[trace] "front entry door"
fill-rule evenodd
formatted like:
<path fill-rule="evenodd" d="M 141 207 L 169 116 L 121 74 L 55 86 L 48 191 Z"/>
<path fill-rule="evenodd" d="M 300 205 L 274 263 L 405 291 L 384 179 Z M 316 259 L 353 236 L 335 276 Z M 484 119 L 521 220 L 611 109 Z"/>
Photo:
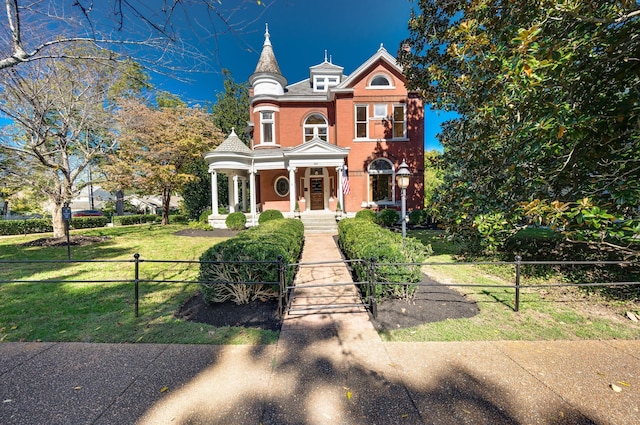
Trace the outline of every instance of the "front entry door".
<path fill-rule="evenodd" d="M 311 178 L 310 181 L 311 190 L 310 199 L 310 210 L 324 210 L 324 190 L 323 186 L 324 178 Z"/>

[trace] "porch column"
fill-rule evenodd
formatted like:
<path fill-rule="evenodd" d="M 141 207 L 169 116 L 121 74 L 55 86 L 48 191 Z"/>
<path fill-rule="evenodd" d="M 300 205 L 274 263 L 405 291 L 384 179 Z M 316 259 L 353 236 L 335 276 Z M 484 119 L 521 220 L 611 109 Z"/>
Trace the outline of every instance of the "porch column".
<path fill-rule="evenodd" d="M 229 213 L 234 212 L 235 212 L 235 206 L 234 201 L 235 197 L 234 186 L 235 177 L 229 174 L 227 175 L 228 183 L 228 209 Z"/>
<path fill-rule="evenodd" d="M 289 175 L 289 182 L 290 186 L 289 190 L 290 212 L 292 216 L 294 213 L 295 206 L 296 200 L 296 188 L 295 175 L 296 167 L 288 167 Z"/>
<path fill-rule="evenodd" d="M 337 197 L 340 202 L 341 207 L 344 212 L 345 210 L 344 200 L 343 185 L 343 169 L 344 165 L 340 167 L 335 168 L 338 176 Z"/>
<path fill-rule="evenodd" d="M 212 214 L 217 215 L 218 213 L 218 193 L 217 176 L 217 172 L 215 171 L 211 171 L 211 190 L 212 210 Z"/>
<path fill-rule="evenodd" d="M 234 211 L 235 213 L 237 207 L 239 210 L 240 205 L 239 204 L 239 191 L 238 182 L 239 178 L 238 175 L 234 175 L 233 178 L 233 188 L 234 194 L 233 201 Z"/>
<path fill-rule="evenodd" d="M 245 212 L 247 211 L 247 206 L 246 189 L 246 185 L 247 181 L 245 177 L 242 177 L 241 179 L 242 187 L 241 185 L 242 191 L 242 211 Z"/>
<path fill-rule="evenodd" d="M 256 218 L 257 212 L 257 208 L 255 184 L 255 171 L 252 169 L 250 172 L 250 178 L 249 182 L 250 186 L 250 196 L 251 214 L 252 226 L 255 226 L 257 222 Z"/>

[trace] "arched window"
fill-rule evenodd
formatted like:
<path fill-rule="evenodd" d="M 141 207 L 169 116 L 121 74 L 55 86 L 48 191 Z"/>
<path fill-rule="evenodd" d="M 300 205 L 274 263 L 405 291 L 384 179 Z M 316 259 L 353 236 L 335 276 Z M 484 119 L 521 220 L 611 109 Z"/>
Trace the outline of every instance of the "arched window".
<path fill-rule="evenodd" d="M 384 158 L 378 158 L 370 163 L 368 168 L 369 180 L 369 197 L 370 201 L 376 204 L 394 203 L 395 201 L 393 189 L 394 185 L 394 171 L 393 164 L 388 160 Z"/>
<path fill-rule="evenodd" d="M 373 78 L 370 83 L 370 86 L 383 87 L 387 87 L 391 86 L 391 84 L 389 80 L 386 76 L 382 75 L 378 75 Z"/>
<path fill-rule="evenodd" d="M 308 116 L 305 121 L 303 126 L 304 128 L 304 141 L 307 142 L 316 137 L 328 142 L 328 127 L 326 119 L 320 114 L 315 113 Z"/>

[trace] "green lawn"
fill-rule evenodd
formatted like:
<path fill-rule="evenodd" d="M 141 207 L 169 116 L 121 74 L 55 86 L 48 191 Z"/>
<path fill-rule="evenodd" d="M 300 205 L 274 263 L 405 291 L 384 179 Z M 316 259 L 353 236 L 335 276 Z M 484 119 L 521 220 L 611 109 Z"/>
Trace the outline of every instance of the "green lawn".
<path fill-rule="evenodd" d="M 471 318 L 455 319 L 382 333 L 383 339 L 390 341 L 447 341 L 470 340 L 544 340 L 567 339 L 640 339 L 640 324 L 625 317 L 627 310 L 640 314 L 640 300 L 624 301 L 611 300 L 575 287 L 553 288 L 522 288 L 519 312 L 515 312 L 515 290 L 510 288 L 472 287 L 454 287 L 460 292 L 477 302 L 481 313 Z M 423 266 L 423 271 L 441 283 L 458 284 L 513 285 L 515 279 L 514 267 L 510 265 L 470 265 L 456 264 L 455 257 L 460 251 L 455 245 L 446 241 L 442 231 L 421 230 L 411 231 L 407 235 L 420 239 L 423 243 L 432 245 L 434 253 L 427 261 L 440 264 Z M 523 276 L 522 285 L 545 285 L 546 280 Z"/>
<path fill-rule="evenodd" d="M 2 301 L 2 312 L 0 316 L 0 341 L 40 341 L 131 342 L 237 344 L 257 344 L 272 343 L 277 340 L 277 333 L 243 328 L 221 328 L 175 319 L 172 312 L 198 291 L 198 285 L 185 283 L 140 283 L 139 318 L 134 316 L 134 272 L 133 255 L 139 252 L 141 260 L 198 260 L 202 252 L 224 239 L 175 236 L 175 232 L 187 227 L 183 225 L 144 225 L 76 231 L 72 235 L 107 236 L 108 240 L 82 247 L 71 247 L 72 260 L 106 260 L 110 262 L 62 263 L 0 264 L 2 280 L 19 280 L 26 281 L 47 280 L 66 281 L 61 283 L 0 283 L 0 297 Z M 67 247 L 30 247 L 22 244 L 51 235 L 0 236 L 0 260 L 67 260 Z M 198 274 L 198 265 L 185 263 L 151 263 L 141 262 L 139 279 L 194 281 Z M 127 281 L 106 283 L 73 283 L 74 280 L 113 281 Z"/>

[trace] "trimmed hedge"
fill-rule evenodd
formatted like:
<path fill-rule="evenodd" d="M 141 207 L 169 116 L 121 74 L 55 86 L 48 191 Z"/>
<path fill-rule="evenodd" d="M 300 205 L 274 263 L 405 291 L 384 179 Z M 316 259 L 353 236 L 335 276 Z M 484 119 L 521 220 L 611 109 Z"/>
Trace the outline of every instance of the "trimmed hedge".
<path fill-rule="evenodd" d="M 276 220 L 285 218 L 284 217 L 284 215 L 278 210 L 266 210 L 260 214 L 258 219 L 258 223 L 261 224 L 271 220 Z"/>
<path fill-rule="evenodd" d="M 277 297 L 278 292 L 279 272 L 276 260 L 281 255 L 285 264 L 295 262 L 301 254 L 304 238 L 304 227 L 301 221 L 293 219 L 271 220 L 239 233 L 236 237 L 223 241 L 210 248 L 201 255 L 199 260 L 203 262 L 200 267 L 199 280 L 207 283 L 201 283 L 201 289 L 204 299 L 208 303 L 223 302 L 231 299 L 237 304 L 243 304 L 254 300 Z M 287 284 L 293 281 L 293 271 L 287 267 Z M 271 261 L 275 263 L 265 263 Z M 260 282 L 270 282 L 265 284 Z"/>
<path fill-rule="evenodd" d="M 168 220 L 170 224 L 179 223 L 187 223 L 188 221 L 188 217 L 187 215 L 179 214 L 171 214 L 168 216 Z"/>
<path fill-rule="evenodd" d="M 225 220 L 226 227 L 231 230 L 243 230 L 245 227 L 247 219 L 244 213 L 240 212 L 234 212 L 229 214 Z"/>
<path fill-rule="evenodd" d="M 0 220 L 0 235 L 14 235 L 36 233 L 46 233 L 54 231 L 50 217 L 43 219 L 11 220 Z M 108 217 L 100 216 L 80 217 L 72 218 L 70 225 L 70 229 L 80 229 L 100 227 L 104 227 L 109 221 Z"/>
<path fill-rule="evenodd" d="M 136 215 L 113 216 L 112 219 L 114 226 L 130 225 L 137 224 L 152 223 L 159 222 L 163 219 L 161 216 L 153 214 L 139 214 Z"/>
<path fill-rule="evenodd" d="M 102 216 L 93 216 L 89 217 L 82 217 L 72 218 L 69 226 L 73 229 L 81 229 L 88 228 L 103 227 L 107 225 L 110 221 L 108 217 Z"/>
<path fill-rule="evenodd" d="M 414 238 L 406 238 L 403 244 L 401 235 L 392 232 L 366 219 L 360 218 L 342 219 L 338 224 L 338 234 L 340 247 L 348 258 L 365 260 L 365 262 L 354 262 L 353 267 L 359 281 L 369 281 L 367 266 L 369 260 L 373 259 L 376 263 L 375 281 L 386 283 L 375 285 L 375 295 L 380 300 L 387 298 L 397 298 L 408 299 L 412 298 L 418 286 L 409 284 L 419 282 L 423 279 L 419 264 L 406 264 L 410 263 L 422 263 L 431 250 Z M 374 295 L 365 292 L 365 296 Z M 393 285 L 393 283 L 400 283 L 403 285 Z"/>

